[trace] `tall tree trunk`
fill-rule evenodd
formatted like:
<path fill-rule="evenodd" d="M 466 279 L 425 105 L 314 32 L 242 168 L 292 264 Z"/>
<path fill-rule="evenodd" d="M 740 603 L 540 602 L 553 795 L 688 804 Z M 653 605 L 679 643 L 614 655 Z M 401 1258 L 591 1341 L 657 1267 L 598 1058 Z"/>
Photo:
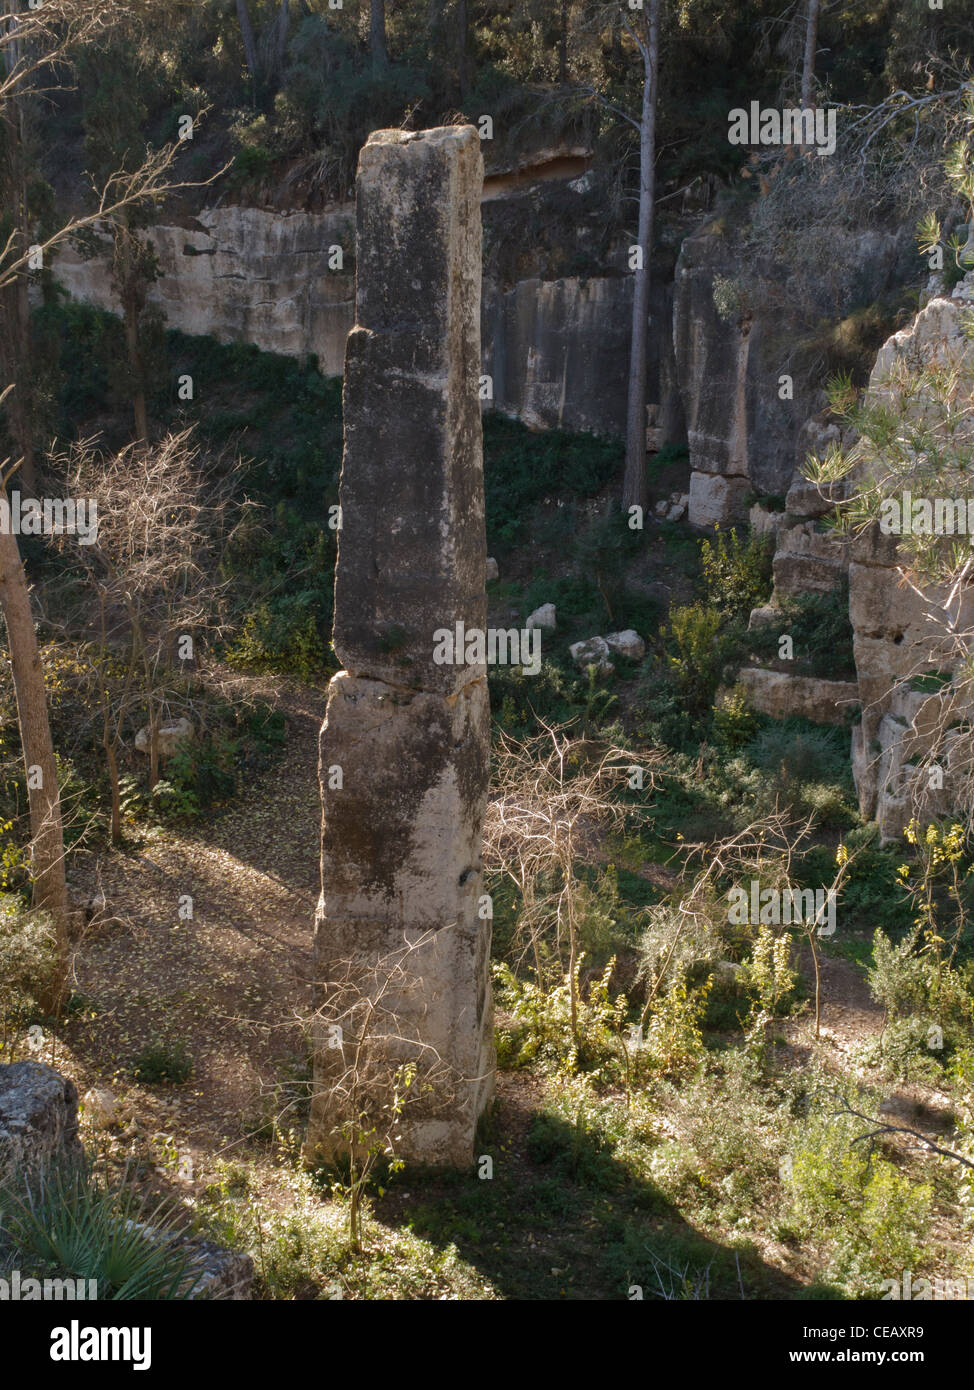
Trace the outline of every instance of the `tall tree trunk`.
<path fill-rule="evenodd" d="M 559 74 L 559 83 L 564 86 L 567 82 L 567 58 L 569 19 L 569 8 L 570 0 L 561 0 L 559 41 L 558 50 Z"/>
<path fill-rule="evenodd" d="M 13 418 L 21 460 L 19 472 L 24 492 L 34 495 L 37 489 L 33 384 L 35 379 L 32 367 L 32 335 L 28 286 L 28 275 L 25 269 L 17 278 L 15 314 L 18 388 L 13 395 L 19 397 Z M 28 244 L 22 231 L 22 246 Z"/>
<path fill-rule="evenodd" d="M 42 1004 L 56 1014 L 66 992 L 68 951 L 68 903 L 64 856 L 63 831 L 56 763 L 49 722 L 44 675 L 25 575 L 15 535 L 0 528 L 0 602 L 5 620 L 24 760 L 27 774 L 31 837 L 31 865 L 34 907 L 50 913 L 56 934 L 57 970 L 55 981 Z"/>
<path fill-rule="evenodd" d="M 11 432 L 21 458 L 19 481 L 22 493 L 33 495 L 36 491 L 36 463 L 30 402 L 30 329 L 29 312 L 24 316 L 19 277 L 0 290 L 0 369 L 2 373 L 2 384 L 14 387 L 6 402 Z"/>
<path fill-rule="evenodd" d="M 648 503 L 648 484 L 646 470 L 647 398 L 647 354 L 650 292 L 650 265 L 653 237 L 655 182 L 655 134 L 659 60 L 660 0 L 648 0 L 648 11 L 641 26 L 640 41 L 644 66 L 643 100 L 640 127 L 640 185 L 637 241 L 641 251 L 641 266 L 635 270 L 627 410 L 626 453 L 623 498 L 626 508 L 637 505 L 646 510 Z"/>
<path fill-rule="evenodd" d="M 275 64 L 278 81 L 282 78 L 286 61 L 289 32 L 290 17 L 289 10 L 289 0 L 281 0 L 281 7 L 279 12 Z"/>
<path fill-rule="evenodd" d="M 148 423 L 146 397 L 144 386 L 138 328 L 138 313 L 128 302 L 125 306 L 125 334 L 130 367 L 133 379 L 132 391 L 135 440 L 144 443 L 148 437 Z"/>
<path fill-rule="evenodd" d="M 160 771 L 159 734 L 162 720 L 162 711 L 157 705 L 154 699 L 150 697 L 149 704 L 149 755 L 150 759 L 149 782 L 150 793 L 159 781 Z"/>
<path fill-rule="evenodd" d="M 820 0 L 808 0 L 806 16 L 806 27 L 801 89 L 801 104 L 803 109 L 810 109 L 814 104 L 815 78 L 815 61 L 817 49 Z"/>
<path fill-rule="evenodd" d="M 467 0 L 457 0 L 457 69 L 459 92 L 461 102 L 466 98 L 469 88 L 468 39 L 468 9 Z"/>
<path fill-rule="evenodd" d="M 370 0 L 370 45 L 373 79 L 379 79 L 388 68 L 389 61 L 386 37 L 385 0 Z"/>
<path fill-rule="evenodd" d="M 259 67 L 256 44 L 253 27 L 248 7 L 247 0 L 236 0 L 236 8 L 245 58 L 252 79 L 256 85 Z"/>
<path fill-rule="evenodd" d="M 111 810 L 110 833 L 112 842 L 115 846 L 121 843 L 121 801 L 119 773 L 116 748 L 114 738 L 106 732 L 103 742 L 109 775 L 111 798 Z"/>
<path fill-rule="evenodd" d="M 148 438 L 148 420 L 144 374 L 139 337 L 139 322 L 141 309 L 144 302 L 144 289 L 140 280 L 141 273 L 137 265 L 137 250 L 133 244 L 133 236 L 127 227 L 120 224 L 116 230 L 117 282 L 122 303 L 124 331 L 131 382 L 135 435 L 135 441 L 145 443 Z"/>
<path fill-rule="evenodd" d="M 34 436 L 32 345 L 29 294 L 29 272 L 24 266 L 2 293 L 1 319 L 4 340 L 0 353 L 5 378 L 0 387 L 11 384 L 15 387 L 8 400 L 9 419 L 20 458 L 20 480 L 26 494 L 36 492 L 36 470 Z M 26 120 L 24 93 L 18 93 L 12 99 L 3 123 L 7 157 L 2 200 L 12 212 L 12 258 L 18 258 L 26 253 L 31 241 L 25 152 Z M 8 61 L 17 61 L 20 45 L 15 38 L 8 49 Z"/>

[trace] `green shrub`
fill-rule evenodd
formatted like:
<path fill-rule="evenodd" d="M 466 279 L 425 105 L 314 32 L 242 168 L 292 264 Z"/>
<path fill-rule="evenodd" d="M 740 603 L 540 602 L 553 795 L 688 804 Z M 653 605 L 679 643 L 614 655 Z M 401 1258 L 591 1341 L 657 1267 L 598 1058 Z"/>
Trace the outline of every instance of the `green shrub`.
<path fill-rule="evenodd" d="M 624 451 L 621 441 L 584 434 L 575 434 L 560 430 L 533 432 L 524 424 L 492 411 L 484 415 L 484 473 L 487 534 L 492 546 L 502 541 L 512 545 L 521 537 L 532 506 L 550 495 L 562 501 L 593 496 L 621 472 Z"/>
<path fill-rule="evenodd" d="M 878 847 L 875 827 L 853 828 L 843 836 L 850 855 L 855 855 L 842 891 L 841 904 L 842 920 L 849 928 L 873 930 L 878 920 L 891 930 L 908 929 L 912 923 L 913 913 L 909 900 L 902 890 L 897 871 L 902 858 L 902 847 Z M 805 854 L 798 868 L 798 875 L 802 886 L 815 885 L 829 881 L 835 872 L 834 853 L 830 848 L 813 846 Z"/>
<path fill-rule="evenodd" d="M 654 1069 L 665 1075 L 678 1077 L 693 1068 L 705 1051 L 701 1027 L 711 986 L 710 980 L 695 989 L 691 989 L 686 979 L 678 977 L 654 1003 L 645 1032 L 645 1058 Z"/>
<path fill-rule="evenodd" d="M 922 926 L 917 926 L 895 945 L 883 930 L 876 929 L 873 946 L 873 966 L 866 972 L 873 997 L 885 1008 L 889 1023 L 873 1050 L 877 1058 L 899 1073 L 919 1070 L 935 1081 L 939 1065 L 953 1049 L 974 1039 L 974 995 L 971 988 L 972 969 L 968 964 L 959 969 L 939 960 L 929 944 L 921 949 Z"/>
<path fill-rule="evenodd" d="M 582 575 L 589 577 L 599 596 L 602 620 L 613 625 L 620 624 L 625 597 L 625 579 L 627 563 L 638 551 L 640 544 L 640 533 L 628 526 L 627 514 L 617 505 L 612 505 L 591 519 L 575 540 L 574 555 Z"/>
<path fill-rule="evenodd" d="M 831 779 L 839 780 L 846 772 L 848 761 L 845 739 L 835 731 L 818 728 L 789 720 L 769 725 L 756 734 L 746 748 L 745 754 L 753 765 L 775 775 L 782 789 L 808 782 L 822 782 Z"/>
<path fill-rule="evenodd" d="M 627 1005 L 624 997 L 609 998 L 609 984 L 616 960 L 610 960 L 600 976 L 590 982 L 586 991 L 578 982 L 583 960 L 580 955 L 576 967 L 576 982 L 578 1035 L 574 1038 L 571 1028 L 571 981 L 567 975 L 561 984 L 549 991 L 535 982 L 519 979 L 504 962 L 493 967 L 498 1006 L 511 1015 L 511 1021 L 497 1029 L 497 1052 L 499 1066 L 515 1069 L 538 1062 L 566 1074 L 597 1070 L 619 1056 L 618 1033 L 626 1014 Z"/>
<path fill-rule="evenodd" d="M 779 655 L 779 639 L 782 634 L 792 637 L 794 668 L 820 677 L 833 679 L 854 678 L 856 671 L 853 648 L 853 632 L 849 614 L 848 583 L 844 581 L 834 592 L 827 594 L 807 594 L 796 597 L 786 596 L 779 601 L 781 620 L 749 630 L 746 644 L 754 654 L 766 660 L 776 660 Z"/>
<path fill-rule="evenodd" d="M 192 1254 L 178 1239 L 170 1214 L 161 1204 L 149 1213 L 141 1212 L 131 1191 L 111 1190 L 86 1167 L 55 1170 L 31 1184 L 25 1197 L 11 1190 L 0 1194 L 0 1205 L 5 1233 L 17 1251 L 18 1263 L 30 1260 L 39 1275 L 97 1281 L 97 1298 L 103 1300 L 179 1300 L 191 1298 L 202 1274 L 192 1268 Z"/>
<path fill-rule="evenodd" d="M 39 999 L 52 979 L 55 966 L 55 933 L 47 914 L 30 910 L 19 896 L 9 893 L 0 893 L 0 1033 L 5 1047 L 10 1030 L 23 1024 L 36 1012 Z"/>
<path fill-rule="evenodd" d="M 701 566 L 707 603 L 727 620 L 746 619 L 753 608 L 766 601 L 771 589 L 772 577 L 773 542 L 770 536 L 744 536 L 735 529 L 726 534 L 718 530 L 714 542 L 704 538 L 700 543 Z"/>
<path fill-rule="evenodd" d="M 182 740 L 165 762 L 165 779 L 160 781 L 152 791 L 159 811 L 168 816 L 194 816 L 233 795 L 237 781 L 236 763 L 240 749 L 238 742 L 221 734 L 205 738 Z"/>
<path fill-rule="evenodd" d="M 722 746 L 731 751 L 739 750 L 754 737 L 758 722 L 758 717 L 750 705 L 744 687 L 738 684 L 731 689 L 722 693 L 713 707 L 712 719 L 715 736 Z"/>
<path fill-rule="evenodd" d="M 260 601 L 245 614 L 238 634 L 229 647 L 226 654 L 229 664 L 245 669 L 293 675 L 302 680 L 311 681 L 329 669 L 330 663 L 319 616 L 309 609 L 314 603 L 314 597 L 307 594 L 281 596 L 273 601 Z"/>
<path fill-rule="evenodd" d="M 667 665 L 678 694 L 691 713 L 699 713 L 711 706 L 729 651 L 729 643 L 720 611 L 701 602 L 671 609 L 667 638 Z"/>
<path fill-rule="evenodd" d="M 874 964 L 868 972 L 868 979 L 872 996 L 882 1004 L 889 1016 L 895 1019 L 907 1018 L 929 1008 L 929 962 L 918 954 L 919 929 L 914 930 L 895 946 L 883 930 L 877 928 L 874 936 L 873 953 Z"/>
<path fill-rule="evenodd" d="M 493 665 L 488 667 L 488 686 L 493 717 L 506 731 L 517 736 L 536 735 L 540 730 L 540 722 L 563 723 L 579 710 L 574 682 L 568 680 L 560 667 L 547 660 L 542 662 L 537 675 L 526 675 L 520 667 Z"/>
<path fill-rule="evenodd" d="M 138 1081 L 145 1084 L 184 1084 L 191 1078 L 193 1070 L 193 1060 L 184 1044 L 158 1040 L 144 1047 L 134 1060 L 132 1066 L 132 1075 Z"/>
<path fill-rule="evenodd" d="M 548 602 L 555 603 L 559 619 L 572 618 L 597 617 L 602 604 L 598 588 L 594 579 L 583 573 L 550 578 L 543 572 L 535 575 L 527 586 L 521 604 L 521 611 L 524 618 L 541 605 Z"/>
<path fill-rule="evenodd" d="M 885 1159 L 870 1155 L 857 1140 L 869 1124 L 847 1116 L 832 1117 L 817 1112 L 798 1128 L 792 1145 L 789 1184 L 798 1229 L 809 1238 L 825 1239 L 831 1248 L 830 1273 L 853 1295 L 878 1298 L 883 1279 L 920 1266 L 932 1211 L 932 1190 L 928 1184 L 912 1182 Z"/>

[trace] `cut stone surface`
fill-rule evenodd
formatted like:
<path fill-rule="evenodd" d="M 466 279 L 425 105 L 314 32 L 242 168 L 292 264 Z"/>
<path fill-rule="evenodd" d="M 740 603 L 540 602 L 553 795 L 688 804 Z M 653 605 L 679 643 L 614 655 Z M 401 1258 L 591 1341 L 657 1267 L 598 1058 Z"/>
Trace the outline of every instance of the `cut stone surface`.
<path fill-rule="evenodd" d="M 394 684 L 454 695 L 471 676 L 470 668 L 434 663 L 435 631 L 462 621 L 467 629 L 486 627 L 486 556 L 479 396 L 481 231 L 480 212 L 481 152 L 474 128 L 457 126 L 422 132 L 374 131 L 360 154 L 357 188 L 357 319 L 347 343 L 343 396 L 344 452 L 340 489 L 342 518 L 336 570 L 334 648 L 345 669 Z"/>
<path fill-rule="evenodd" d="M 790 523 L 785 512 L 771 510 L 757 503 L 749 509 L 748 519 L 752 532 L 758 536 L 769 535 L 775 536 Z"/>
<path fill-rule="evenodd" d="M 773 567 L 776 594 L 792 596 L 811 593 L 830 593 L 840 586 L 847 574 L 849 562 L 849 541 L 827 530 L 819 530 L 814 520 L 778 531 Z"/>
<path fill-rule="evenodd" d="M 855 682 L 831 681 L 811 677 L 797 676 L 761 668 L 742 668 L 738 678 L 755 710 L 778 719 L 799 716 L 816 723 L 842 725 L 859 699 L 858 687 Z"/>
<path fill-rule="evenodd" d="M 693 527 L 709 527 L 744 521 L 747 517 L 747 500 L 754 488 L 747 478 L 738 476 L 727 476 L 694 471 L 691 476 L 687 519 Z"/>
<path fill-rule="evenodd" d="M 404 1159 L 459 1165 L 471 1162 L 477 1120 L 492 1090 L 494 1062 L 489 974 L 490 920 L 483 908 L 481 841 L 489 771 L 489 708 L 485 667 L 434 662 L 437 630 L 486 626 L 482 445 L 478 394 L 481 152 L 477 131 L 468 125 L 421 132 L 375 131 L 361 152 L 358 181 L 357 319 L 346 356 L 345 427 L 334 644 L 347 669 L 331 680 L 320 746 L 322 888 L 315 928 L 314 1088 L 305 1153 L 318 1159 L 361 1147 L 363 1130 L 375 1129 Z"/>

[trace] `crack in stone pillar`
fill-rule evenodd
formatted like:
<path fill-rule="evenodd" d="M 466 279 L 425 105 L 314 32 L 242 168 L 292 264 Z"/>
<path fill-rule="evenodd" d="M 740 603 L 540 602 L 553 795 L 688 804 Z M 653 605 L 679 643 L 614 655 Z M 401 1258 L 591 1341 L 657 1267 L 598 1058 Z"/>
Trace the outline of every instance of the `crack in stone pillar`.
<path fill-rule="evenodd" d="M 489 770 L 489 710 L 485 666 L 436 663 L 437 629 L 484 629 L 486 618 L 482 439 L 479 401 L 482 159 L 477 131 L 467 127 L 374 132 L 361 152 L 357 181 L 356 323 L 347 341 L 344 386 L 344 440 L 333 646 L 345 669 L 331 681 L 320 745 L 322 891 L 315 925 L 314 1082 L 306 1155 L 326 1157 L 356 1144 L 371 1124 L 404 1158 L 451 1165 L 471 1162 L 476 1123 L 492 1089 L 494 1064 L 489 968 L 490 922 L 482 903 L 481 843 Z M 407 1097 L 397 1120 L 395 1095 Z"/>

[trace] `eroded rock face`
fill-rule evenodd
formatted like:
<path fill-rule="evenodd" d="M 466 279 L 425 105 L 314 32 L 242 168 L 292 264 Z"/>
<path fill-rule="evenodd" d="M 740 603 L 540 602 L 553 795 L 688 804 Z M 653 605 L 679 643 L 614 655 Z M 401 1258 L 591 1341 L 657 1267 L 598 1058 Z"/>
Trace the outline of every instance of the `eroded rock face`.
<path fill-rule="evenodd" d="M 20 1189 L 26 1179 L 35 1177 L 52 1165 L 81 1160 L 83 1152 L 78 1133 L 78 1093 L 75 1084 L 47 1065 L 27 1060 L 7 1065 L 0 1065 L 0 1187 L 12 1185 Z"/>
<path fill-rule="evenodd" d="M 488 781 L 489 707 L 484 666 L 437 662 L 438 632 L 485 627 L 485 551 L 479 381 L 481 144 L 473 127 L 448 127 L 419 133 L 376 131 L 361 152 L 357 190 L 358 240 L 357 321 L 347 343 L 344 394 L 345 429 L 334 646 L 346 669 L 332 680 L 320 743 L 320 775 L 323 807 L 322 888 L 315 933 L 315 1085 L 306 1151 L 318 1157 L 362 1145 L 362 1105 L 381 1134 L 396 1134 L 395 1153 L 430 1163 L 469 1163 L 476 1125 L 493 1083 L 488 915 L 482 910 L 481 839 Z"/>

